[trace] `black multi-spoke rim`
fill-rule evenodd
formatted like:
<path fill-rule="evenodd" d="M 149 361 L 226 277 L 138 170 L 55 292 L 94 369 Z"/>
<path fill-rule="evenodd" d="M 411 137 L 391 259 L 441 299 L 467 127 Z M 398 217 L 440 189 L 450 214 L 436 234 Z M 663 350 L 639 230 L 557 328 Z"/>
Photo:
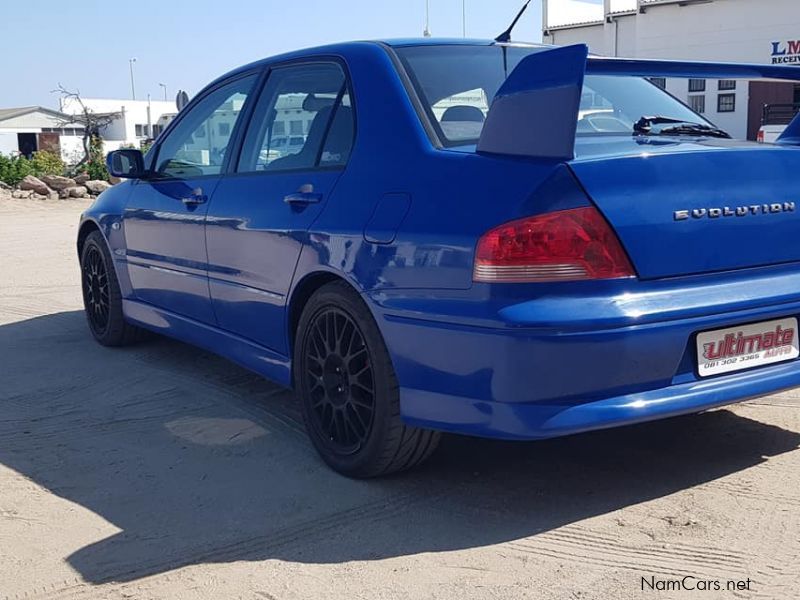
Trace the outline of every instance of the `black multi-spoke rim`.
<path fill-rule="evenodd" d="M 351 317 L 339 309 L 331 307 L 319 311 L 312 320 L 305 337 L 303 374 L 305 378 L 306 392 L 309 396 L 313 424 L 332 449 L 341 454 L 351 454 L 358 451 L 366 442 L 371 431 L 375 409 L 375 387 L 373 370 L 363 335 Z"/>
<path fill-rule="evenodd" d="M 83 285 L 87 314 L 92 327 L 97 333 L 104 333 L 109 323 L 109 296 L 108 275 L 104 259 L 99 249 L 95 246 L 91 246 L 87 251 L 83 266 Z"/>

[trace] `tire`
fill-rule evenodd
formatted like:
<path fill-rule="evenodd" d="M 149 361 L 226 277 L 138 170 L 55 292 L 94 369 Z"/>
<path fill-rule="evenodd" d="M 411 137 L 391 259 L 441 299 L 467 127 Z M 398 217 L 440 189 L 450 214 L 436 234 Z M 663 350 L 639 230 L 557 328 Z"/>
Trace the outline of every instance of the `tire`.
<path fill-rule="evenodd" d="M 129 324 L 124 319 L 122 309 L 122 298 L 111 255 L 104 239 L 99 231 L 94 231 L 87 236 L 81 252 L 81 264 L 82 290 L 85 312 L 91 333 L 97 342 L 105 346 L 125 346 L 139 341 L 143 336 L 143 330 Z"/>
<path fill-rule="evenodd" d="M 333 282 L 323 286 L 310 298 L 300 318 L 294 348 L 294 386 L 302 405 L 302 413 L 309 437 L 324 461 L 335 471 L 352 478 L 368 478 L 386 475 L 412 468 L 430 457 L 438 446 L 442 434 L 405 425 L 400 418 L 399 388 L 389 355 L 379 330 L 368 308 L 358 294 L 345 282 Z"/>

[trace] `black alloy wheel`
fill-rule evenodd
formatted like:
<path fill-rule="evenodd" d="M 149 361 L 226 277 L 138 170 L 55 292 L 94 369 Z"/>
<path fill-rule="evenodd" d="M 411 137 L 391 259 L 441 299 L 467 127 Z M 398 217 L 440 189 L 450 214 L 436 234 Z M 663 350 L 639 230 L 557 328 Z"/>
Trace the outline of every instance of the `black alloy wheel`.
<path fill-rule="evenodd" d="M 293 364 L 295 390 L 301 402 L 306 429 L 317 451 L 330 467 L 347 477 L 362 478 L 381 476 L 411 468 L 426 460 L 435 450 L 441 437 L 440 433 L 406 425 L 401 418 L 399 387 L 387 348 L 372 313 L 358 293 L 345 281 L 336 281 L 324 285 L 307 301 L 299 320 L 295 338 Z"/>
<path fill-rule="evenodd" d="M 144 331 L 126 322 L 122 310 L 122 297 L 119 284 L 107 244 L 100 231 L 93 231 L 86 237 L 80 250 L 81 273 L 82 279 L 81 284 L 85 313 L 92 335 L 101 344 L 107 346 L 121 346 L 137 342 L 144 337 Z"/>
<path fill-rule="evenodd" d="M 330 307 L 318 312 L 311 322 L 303 368 L 314 418 L 314 425 L 338 454 L 351 454 L 363 447 L 369 436 L 375 414 L 375 391 L 373 371 L 362 333 L 351 317 L 338 308 Z"/>
<path fill-rule="evenodd" d="M 94 244 L 87 249 L 83 265 L 83 288 L 87 318 L 93 331 L 97 335 L 102 336 L 108 329 L 110 313 L 109 308 L 109 287 L 108 272 L 100 250 Z"/>

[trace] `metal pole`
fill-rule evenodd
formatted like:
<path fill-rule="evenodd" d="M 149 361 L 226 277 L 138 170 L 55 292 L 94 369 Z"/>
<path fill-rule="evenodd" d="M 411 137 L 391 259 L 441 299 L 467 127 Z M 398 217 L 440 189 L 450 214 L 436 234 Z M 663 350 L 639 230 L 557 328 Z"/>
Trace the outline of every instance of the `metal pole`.
<path fill-rule="evenodd" d="M 164 101 L 168 101 L 167 92 L 167 88 L 166 84 L 163 83 L 159 83 L 159 86 L 163 88 L 164 96 Z"/>
<path fill-rule="evenodd" d="M 136 99 L 135 92 L 135 83 L 134 78 L 133 63 L 135 63 L 137 59 L 132 57 L 129 61 L 130 73 L 131 85 L 132 99 L 134 100 Z"/>
<path fill-rule="evenodd" d="M 429 0 L 426 0 L 426 13 L 425 28 L 423 34 L 424 37 L 431 37 L 430 25 L 429 4 Z"/>
<path fill-rule="evenodd" d="M 147 99 L 147 138 L 150 139 L 153 137 L 152 132 L 153 131 L 152 126 L 151 107 L 150 94 L 148 94 Z"/>
<path fill-rule="evenodd" d="M 462 0 L 462 27 L 463 37 L 466 38 L 466 0 Z"/>

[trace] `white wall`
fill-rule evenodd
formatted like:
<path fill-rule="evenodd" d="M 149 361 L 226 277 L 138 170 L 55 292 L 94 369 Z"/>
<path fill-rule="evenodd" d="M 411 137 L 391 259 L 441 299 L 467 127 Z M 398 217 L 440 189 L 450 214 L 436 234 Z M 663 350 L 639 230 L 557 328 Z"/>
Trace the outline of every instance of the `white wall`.
<path fill-rule="evenodd" d="M 0 154 L 9 155 L 18 151 L 18 141 L 16 132 L 4 132 L 0 129 Z"/>
<path fill-rule="evenodd" d="M 82 136 L 60 136 L 59 140 L 60 144 L 62 160 L 69 165 L 74 165 L 82 159 L 84 155 Z"/>
<path fill-rule="evenodd" d="M 551 35 L 543 38 L 544 43 L 562 46 L 584 43 L 588 45 L 591 52 L 598 54 L 606 54 L 606 41 L 604 25 L 601 23 L 596 25 L 587 27 L 578 27 L 567 29 L 552 30 Z"/>

